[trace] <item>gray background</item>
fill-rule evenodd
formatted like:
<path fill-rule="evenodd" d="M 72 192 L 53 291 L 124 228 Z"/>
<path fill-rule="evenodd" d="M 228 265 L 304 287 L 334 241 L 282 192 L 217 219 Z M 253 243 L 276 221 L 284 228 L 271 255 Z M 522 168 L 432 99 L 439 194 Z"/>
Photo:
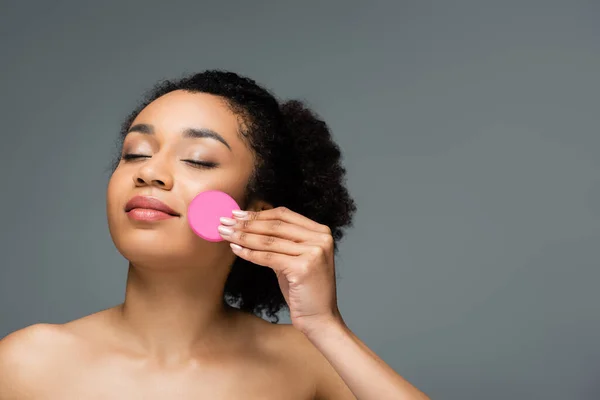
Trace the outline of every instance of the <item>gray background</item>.
<path fill-rule="evenodd" d="M 412 1 L 381 3 L 249 1 L 227 2 L 76 2 L 3 2 L 0 14 L 1 65 L 0 96 L 2 196 L 0 295 L 0 336 L 35 322 L 64 322 L 119 303 L 123 298 L 126 264 L 111 243 L 105 219 L 105 187 L 119 123 L 155 81 L 209 68 L 226 68 L 253 77 L 284 98 L 305 98 L 329 123 L 344 152 L 350 188 L 359 205 L 354 227 L 342 244 L 338 263 L 340 308 L 351 329 L 398 372 L 436 399 L 600 399 L 599 299 L 600 179 L 598 116 L 600 109 L 600 5 L 593 1 Z"/>

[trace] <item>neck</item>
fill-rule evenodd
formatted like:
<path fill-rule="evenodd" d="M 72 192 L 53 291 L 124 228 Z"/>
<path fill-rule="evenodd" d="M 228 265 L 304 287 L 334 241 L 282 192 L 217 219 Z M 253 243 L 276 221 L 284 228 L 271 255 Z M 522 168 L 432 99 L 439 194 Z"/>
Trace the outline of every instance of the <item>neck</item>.
<path fill-rule="evenodd" d="M 159 360 L 163 363 L 179 363 L 193 358 L 199 353 L 208 354 L 226 341 L 226 332 L 231 331 L 233 308 L 224 303 L 223 290 L 226 276 L 211 276 L 207 274 L 200 276 L 193 276 L 189 273 L 175 272 L 164 270 L 138 268 L 130 263 L 127 279 L 125 299 L 124 303 L 117 308 L 118 317 L 126 332 L 130 334 L 135 346 L 147 357 Z"/>

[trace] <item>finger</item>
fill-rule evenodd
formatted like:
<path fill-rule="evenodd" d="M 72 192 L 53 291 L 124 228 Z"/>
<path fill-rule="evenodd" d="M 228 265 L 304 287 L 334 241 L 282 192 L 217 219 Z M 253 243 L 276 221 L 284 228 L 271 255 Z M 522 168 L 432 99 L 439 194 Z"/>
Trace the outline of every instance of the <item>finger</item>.
<path fill-rule="evenodd" d="M 304 261 L 297 257 L 275 252 L 255 250 L 240 246 L 234 243 L 230 243 L 231 248 L 236 255 L 253 263 L 259 265 L 272 268 L 277 273 L 282 272 L 290 268 L 294 268 Z"/>
<path fill-rule="evenodd" d="M 267 251 L 271 252 L 284 254 L 292 256 L 299 256 L 308 250 L 308 246 L 288 240 L 272 236 L 256 234 L 237 230 L 234 230 L 230 233 L 220 227 L 221 236 L 225 239 L 232 243 L 235 243 L 243 247 L 253 250 Z"/>
<path fill-rule="evenodd" d="M 241 220 L 222 218 L 221 223 L 234 229 L 246 232 L 277 237 L 299 243 L 306 242 L 312 242 L 316 240 L 315 235 L 326 235 L 323 233 L 319 233 L 301 226 L 282 221 L 281 219 L 269 220 L 265 220 L 251 219 Z"/>
<path fill-rule="evenodd" d="M 245 220 L 276 220 L 278 219 L 288 223 L 298 225 L 310 230 L 323 233 L 331 233 L 330 228 L 325 225 L 316 222 L 308 218 L 285 207 L 278 207 L 272 209 L 260 211 L 253 211 L 235 210 L 233 213 L 236 219 Z"/>

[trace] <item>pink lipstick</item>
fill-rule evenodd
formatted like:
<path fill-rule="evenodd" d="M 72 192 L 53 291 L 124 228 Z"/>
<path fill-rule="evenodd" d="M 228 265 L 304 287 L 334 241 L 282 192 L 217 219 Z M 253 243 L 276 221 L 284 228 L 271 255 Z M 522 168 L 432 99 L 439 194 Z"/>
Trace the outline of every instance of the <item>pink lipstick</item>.
<path fill-rule="evenodd" d="M 180 216 L 180 214 L 174 211 L 174 210 L 158 199 L 154 197 L 144 196 L 135 196 L 126 203 L 125 212 L 133 219 L 143 221 L 155 221 L 167 219 Z"/>

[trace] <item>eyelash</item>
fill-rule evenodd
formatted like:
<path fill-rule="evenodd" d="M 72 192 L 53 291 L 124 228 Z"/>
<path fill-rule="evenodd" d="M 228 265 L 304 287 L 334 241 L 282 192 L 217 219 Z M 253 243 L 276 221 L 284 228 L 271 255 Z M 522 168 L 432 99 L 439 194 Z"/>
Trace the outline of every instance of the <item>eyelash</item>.
<path fill-rule="evenodd" d="M 215 168 L 219 165 L 217 163 L 209 162 L 202 162 L 194 160 L 184 159 L 186 160 L 181 160 L 191 165 L 196 168 L 211 169 Z M 128 161 L 135 159 L 143 158 L 147 158 L 151 156 L 149 156 L 140 154 L 134 154 L 130 153 L 128 154 L 124 154 L 122 157 L 123 160 Z"/>

